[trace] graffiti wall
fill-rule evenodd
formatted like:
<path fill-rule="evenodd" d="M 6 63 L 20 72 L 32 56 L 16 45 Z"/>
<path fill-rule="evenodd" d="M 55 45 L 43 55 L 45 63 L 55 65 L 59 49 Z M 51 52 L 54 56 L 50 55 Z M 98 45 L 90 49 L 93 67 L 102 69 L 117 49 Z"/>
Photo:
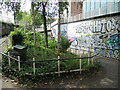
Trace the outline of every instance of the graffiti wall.
<path fill-rule="evenodd" d="M 119 50 L 120 48 L 120 33 L 119 35 L 120 31 L 120 16 L 110 16 L 112 17 L 107 17 L 95 19 L 83 21 L 76 22 L 72 23 L 64 24 L 61 25 L 61 35 L 62 35 L 69 38 L 70 39 L 74 39 L 74 41 L 71 46 L 72 47 L 83 47 L 84 45 L 84 48 L 90 47 L 95 48 L 99 48 L 97 47 L 101 48 L 101 50 L 103 50 L 101 53 L 102 56 L 104 54 L 104 50 L 103 49 L 112 49 Z M 58 33 L 57 28 L 58 26 L 56 25 L 52 27 L 53 35 L 56 39 L 57 37 L 57 31 Z"/>

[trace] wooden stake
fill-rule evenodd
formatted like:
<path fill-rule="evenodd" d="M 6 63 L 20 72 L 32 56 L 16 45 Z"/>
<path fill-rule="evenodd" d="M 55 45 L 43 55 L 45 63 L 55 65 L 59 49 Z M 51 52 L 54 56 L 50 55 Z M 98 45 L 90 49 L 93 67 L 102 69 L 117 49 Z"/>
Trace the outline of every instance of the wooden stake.
<path fill-rule="evenodd" d="M 8 60 L 9 66 L 11 66 L 10 58 L 8 57 Z M 10 55 L 10 53 L 8 51 L 8 55 L 9 57 Z"/>
<path fill-rule="evenodd" d="M 90 59 L 88 58 L 88 66 L 90 63 Z M 89 46 L 88 48 L 88 56 L 89 58 Z"/>
<path fill-rule="evenodd" d="M 92 65 L 93 63 L 94 57 L 92 57 Z M 94 51 L 93 54 L 94 56 Z"/>
<path fill-rule="evenodd" d="M 33 62 L 33 71 L 35 75 L 35 62 Z M 35 61 L 35 58 L 33 58 L 33 61 Z"/>
<path fill-rule="evenodd" d="M 18 69 L 20 72 L 20 56 L 18 56 Z"/>
<path fill-rule="evenodd" d="M 58 76 L 60 76 L 60 59 L 59 61 L 60 57 L 59 55 L 58 58 Z"/>
<path fill-rule="evenodd" d="M 81 75 L 82 67 L 81 59 L 80 60 L 80 73 Z M 81 57 L 81 55 L 79 56 Z"/>

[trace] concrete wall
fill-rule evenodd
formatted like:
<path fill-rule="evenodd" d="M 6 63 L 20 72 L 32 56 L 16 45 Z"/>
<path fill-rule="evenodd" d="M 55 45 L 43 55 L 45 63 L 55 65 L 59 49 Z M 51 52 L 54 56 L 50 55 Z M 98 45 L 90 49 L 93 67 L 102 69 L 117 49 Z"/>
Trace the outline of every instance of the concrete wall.
<path fill-rule="evenodd" d="M 88 47 L 92 47 L 93 48 L 98 47 L 106 49 L 106 48 L 111 49 L 120 49 L 120 34 L 117 32 L 120 32 L 120 15 L 115 15 L 117 16 L 108 16 L 89 20 L 87 20 L 76 22 L 66 24 L 62 24 L 61 27 L 61 35 L 65 36 L 70 39 L 74 39 L 74 41 L 71 46 L 71 47 L 75 47 L 78 48 L 82 46 L 84 46 L 84 49 Z M 57 39 L 57 35 L 58 31 L 57 27 L 59 26 L 56 25 L 52 27 L 52 32 L 54 37 Z"/>

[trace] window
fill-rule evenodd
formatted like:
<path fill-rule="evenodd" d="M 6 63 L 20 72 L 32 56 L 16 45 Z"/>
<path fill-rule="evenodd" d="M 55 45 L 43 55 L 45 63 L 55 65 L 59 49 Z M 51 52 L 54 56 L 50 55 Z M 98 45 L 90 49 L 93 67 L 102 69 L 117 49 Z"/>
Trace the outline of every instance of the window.
<path fill-rule="evenodd" d="M 111 5 L 114 4 L 115 0 L 107 0 L 107 5 Z"/>
<path fill-rule="evenodd" d="M 106 2 L 108 1 L 104 0 L 101 0 L 101 8 L 106 6 Z"/>
<path fill-rule="evenodd" d="M 87 2 L 85 0 L 83 3 L 83 13 L 85 13 L 87 8 L 86 9 L 87 5 Z"/>
<path fill-rule="evenodd" d="M 100 0 L 96 0 L 95 3 L 95 9 L 97 9 L 101 7 L 101 3 Z"/>
<path fill-rule="evenodd" d="M 115 0 L 115 3 L 120 2 L 120 0 Z"/>
<path fill-rule="evenodd" d="M 91 1 L 91 10 L 94 10 L 94 2 L 96 1 L 92 0 Z"/>
<path fill-rule="evenodd" d="M 89 12 L 91 8 L 91 4 L 90 6 L 91 1 L 89 0 L 87 0 L 87 12 Z"/>

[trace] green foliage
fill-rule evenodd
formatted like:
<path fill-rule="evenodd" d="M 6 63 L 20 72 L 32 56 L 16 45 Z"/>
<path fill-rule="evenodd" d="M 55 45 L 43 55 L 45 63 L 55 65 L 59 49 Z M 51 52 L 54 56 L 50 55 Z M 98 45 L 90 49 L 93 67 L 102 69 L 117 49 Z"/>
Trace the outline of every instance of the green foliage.
<path fill-rule="evenodd" d="M 85 71 L 92 71 L 90 70 L 95 71 L 99 71 L 101 67 L 100 64 L 101 63 L 95 60 L 94 60 L 92 65 L 90 61 L 90 64 L 88 64 L 88 60 L 84 60 L 83 62 L 82 60 L 82 69 L 83 67 Z"/>
<path fill-rule="evenodd" d="M 36 68 L 36 73 L 34 76 L 33 71 L 33 64 L 34 63 L 30 62 L 21 63 L 21 71 L 18 71 L 18 63 L 12 60 L 11 61 L 11 66 L 8 66 L 8 58 L 5 56 L 3 56 L 2 69 L 3 74 L 10 76 L 10 75 L 16 77 L 18 79 L 23 83 L 23 81 L 27 79 L 28 80 L 36 80 L 37 76 L 45 76 L 45 73 L 48 73 L 58 71 L 58 62 L 56 61 L 36 62 L 35 64 Z M 31 31 L 25 32 L 22 28 L 20 29 L 15 29 L 15 31 L 10 33 L 9 37 L 17 34 L 17 35 L 19 34 L 23 36 L 23 41 L 21 41 L 23 45 L 27 45 L 28 46 L 27 51 L 27 61 L 32 61 L 34 56 L 36 61 L 44 60 L 49 59 L 56 59 L 59 57 L 57 57 L 58 55 L 56 50 L 57 44 L 55 40 L 56 39 L 52 39 L 48 41 L 49 45 L 49 46 L 47 49 L 45 46 L 45 41 L 44 39 L 38 31 L 36 34 L 36 46 L 34 46 L 33 39 L 33 33 Z M 61 37 L 61 49 L 60 58 L 69 58 L 80 57 L 78 56 L 68 52 L 66 52 L 67 48 L 70 46 L 71 42 L 67 38 L 63 37 Z M 75 69 L 79 69 L 79 59 L 73 60 L 67 60 L 67 59 L 64 61 L 60 61 L 60 70 L 63 71 L 67 71 Z M 87 60 L 82 60 L 82 69 L 87 71 L 94 70 L 99 70 L 100 65 L 99 63 L 95 61 L 93 65 L 90 63 L 88 66 Z M 32 77 L 29 77 L 30 76 Z"/>
<path fill-rule="evenodd" d="M 30 13 L 29 15 L 27 12 L 23 12 L 22 15 L 22 20 L 21 21 L 25 23 L 29 23 L 27 24 L 32 25 L 32 14 Z"/>
<path fill-rule="evenodd" d="M 18 11 L 16 15 L 16 20 L 20 21 L 21 20 L 23 16 L 22 17 L 23 13 L 22 11 Z"/>
<path fill-rule="evenodd" d="M 60 14 L 63 14 L 63 12 L 66 8 L 67 12 L 68 15 L 68 4 L 69 6 L 68 2 L 59 2 L 60 6 L 59 4 L 60 12 Z"/>
<path fill-rule="evenodd" d="M 57 61 L 48 61 L 44 62 L 38 62 L 34 65 L 36 65 L 36 74 L 43 75 L 46 73 L 54 72 L 57 71 L 57 67 L 58 63 Z M 77 60 L 70 60 L 60 61 L 60 70 L 63 71 L 67 71 L 75 69 L 79 69 L 79 59 L 75 59 Z M 3 56 L 3 63 L 2 61 L 3 72 L 9 74 L 7 75 L 12 74 L 13 76 L 13 73 L 11 71 L 15 70 L 16 72 L 14 72 L 16 76 L 17 72 L 18 68 L 18 63 L 12 60 L 11 63 L 11 67 L 8 66 L 8 61 L 6 56 Z M 82 69 L 86 71 L 94 70 L 95 71 L 99 71 L 100 67 L 100 63 L 95 60 L 94 59 L 94 64 L 91 64 L 91 62 L 88 66 L 88 61 L 86 60 L 82 60 Z M 21 66 L 21 70 L 18 74 L 21 76 L 23 76 L 27 74 L 33 74 L 33 70 L 32 63 L 28 62 L 29 63 L 22 63 Z M 66 53 L 66 54 L 65 56 L 65 52 L 63 57 L 63 55 L 61 55 L 62 58 L 66 58 L 66 55 L 67 57 L 72 58 L 70 57 L 75 55 L 73 54 L 71 54 L 71 56 L 67 56 L 70 55 L 70 53 Z M 52 58 L 56 58 L 58 57 L 52 56 Z M 41 59 L 39 57 L 40 60 L 44 60 L 41 58 Z M 39 58 L 34 58 L 37 60 L 39 60 L 37 59 Z M 46 57 L 49 58 L 50 60 L 50 57 Z M 32 60 L 31 58 L 30 60 Z"/>
<path fill-rule="evenodd" d="M 59 77 L 55 77 L 55 73 L 52 77 L 52 75 L 44 75 L 47 73 L 58 71 L 58 63 L 59 62 L 55 61 L 39 62 L 35 63 L 36 69 L 35 68 L 36 72 L 34 76 L 33 71 L 33 66 L 32 68 L 33 63 L 30 62 L 26 63 L 22 63 L 21 65 L 21 69 L 22 70 L 18 71 L 18 63 L 12 60 L 11 61 L 11 66 L 8 66 L 8 61 L 6 56 L 2 56 L 3 60 L 2 65 L 2 69 L 3 75 L 10 76 L 8 77 L 13 77 L 17 78 L 18 82 L 22 84 L 24 84 L 28 86 L 28 84 L 32 85 L 38 81 L 38 77 L 39 79 L 39 80 L 44 82 L 45 81 L 52 81 L 50 80 L 56 81 L 58 78 Z M 60 61 L 60 70 L 63 71 L 67 71 L 75 69 L 79 69 L 79 59 L 75 59 L 77 60 L 70 60 Z M 93 65 L 90 63 L 88 66 L 87 60 L 82 60 L 82 69 L 84 70 L 83 73 L 85 72 L 89 73 L 87 72 L 92 72 L 92 73 L 96 71 L 99 71 L 100 69 L 100 63 L 96 61 L 95 60 Z M 61 58 L 68 58 L 68 57 L 70 58 L 74 56 L 74 54 L 68 53 L 62 53 L 61 56 Z M 65 76 L 69 77 L 71 73 L 66 73 Z M 52 58 L 58 58 L 54 56 L 53 56 Z M 45 53 L 44 56 L 45 58 L 45 54 L 47 56 Z M 64 75 L 63 73 L 61 76 Z M 37 49 L 36 49 L 36 50 L 40 51 Z M 38 60 L 37 57 L 36 60 Z M 42 60 L 42 59 L 43 58 L 39 59 Z M 64 78 L 62 77 L 61 77 L 62 79 Z M 74 73 L 76 73 L 75 71 Z"/>
<path fill-rule="evenodd" d="M 32 25 L 32 11 L 30 9 L 30 13 L 24 12 L 22 12 L 18 14 L 18 19 L 21 15 L 22 17 L 22 19 L 20 19 L 21 21 L 30 25 Z M 41 25 L 43 23 L 42 20 L 42 15 L 38 12 L 36 10 L 34 11 L 35 19 L 34 21 L 35 25 Z"/>
<path fill-rule="evenodd" d="M 62 52 L 66 52 L 67 48 L 68 49 L 72 42 L 65 37 L 63 36 L 61 36 L 60 39 L 60 51 Z"/>
<path fill-rule="evenodd" d="M 33 46 L 34 44 L 33 37 L 33 33 L 30 31 L 29 30 L 26 34 L 26 37 L 24 41 L 24 43 L 26 46 L 30 45 L 28 46 Z"/>
<path fill-rule="evenodd" d="M 12 36 L 12 45 L 17 45 L 15 44 L 23 45 L 25 36 L 25 31 L 23 31 L 23 28 L 17 29 L 18 28 L 14 28 L 14 31 L 10 32 L 9 36 Z"/>
<path fill-rule="evenodd" d="M 36 10 L 34 11 L 35 17 L 35 25 L 39 25 L 43 24 L 43 19 L 41 14 Z"/>
<path fill-rule="evenodd" d="M 53 39 L 48 41 L 49 48 L 48 46 L 48 48 L 55 50 L 57 47 L 57 43 L 55 39 L 53 37 Z"/>

